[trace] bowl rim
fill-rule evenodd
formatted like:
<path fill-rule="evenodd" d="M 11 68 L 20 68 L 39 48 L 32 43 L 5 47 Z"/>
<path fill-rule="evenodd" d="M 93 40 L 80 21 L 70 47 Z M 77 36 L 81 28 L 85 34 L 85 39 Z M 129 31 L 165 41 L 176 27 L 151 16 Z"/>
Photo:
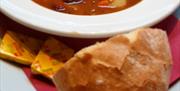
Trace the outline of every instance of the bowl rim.
<path fill-rule="evenodd" d="M 31 13 L 31 14 L 22 10 L 17 7 L 16 7 L 7 0 L 3 0 L 1 1 L 5 3 L 8 5 L 1 5 L 0 7 L 0 11 L 1 11 L 6 15 L 12 19 L 16 21 L 21 24 L 39 31 L 57 35 L 69 37 L 86 38 L 100 38 L 109 37 L 118 33 L 127 32 L 131 31 L 134 29 L 144 27 L 148 27 L 153 25 L 157 23 L 168 16 L 169 15 L 179 6 L 180 2 L 180 1 L 176 0 L 172 0 L 177 3 L 170 5 L 166 8 L 165 8 L 160 11 L 156 12 L 150 16 L 146 17 L 144 17 L 148 19 L 142 20 L 138 25 L 138 22 L 132 26 L 125 26 L 127 27 L 122 26 L 121 29 L 117 30 L 107 31 L 109 26 L 115 27 L 118 26 L 118 22 L 112 23 L 113 22 L 100 24 L 97 20 L 99 18 L 103 18 L 104 19 L 109 17 L 115 19 L 119 16 L 117 15 L 123 14 L 128 12 L 132 12 L 132 11 L 137 9 L 140 5 L 143 5 L 143 1 L 144 2 L 149 0 L 144 0 L 134 6 L 122 11 L 109 14 L 100 15 L 90 16 L 73 15 L 69 14 L 61 13 L 54 11 L 48 9 L 38 5 L 31 1 L 31 4 L 33 4 L 33 6 L 37 6 L 34 8 L 36 8 L 43 11 L 44 12 L 49 12 L 51 16 L 51 14 L 52 14 L 67 18 L 73 18 L 82 19 L 82 21 L 86 21 L 87 20 L 91 22 L 91 24 L 87 23 L 83 25 L 81 22 L 81 20 L 79 24 L 73 22 L 69 20 L 68 22 L 64 22 L 65 24 L 63 25 L 62 23 L 63 29 L 58 30 L 56 25 L 54 29 L 53 26 L 48 27 L 50 26 L 49 25 L 45 26 L 46 25 L 37 25 L 37 23 L 42 23 L 43 21 L 43 19 L 41 19 L 41 22 L 30 21 L 30 19 L 33 17 L 39 18 L 37 17 Z M 94 30 L 95 31 L 83 31 L 83 29 L 86 30 L 86 28 Z M 98 23 L 97 23 L 93 25 L 92 20 L 95 19 Z M 103 29 L 104 27 L 105 31 L 100 32 L 95 30 L 101 30 L 101 28 Z M 27 19 L 26 15 L 29 17 L 31 17 L 29 20 Z M 68 26 L 72 26 L 74 27 L 66 28 L 66 27 Z M 16 10 L 17 13 L 15 14 L 12 13 L 16 12 L 13 10 Z M 157 14 L 162 14 L 158 16 L 157 15 Z M 12 9 L 12 7 L 15 8 L 15 9 Z M 79 25 L 82 24 L 83 26 Z M 21 16 L 24 15 L 24 17 Z M 116 16 L 116 18 L 113 17 Z M 82 30 L 77 30 L 80 29 Z"/>

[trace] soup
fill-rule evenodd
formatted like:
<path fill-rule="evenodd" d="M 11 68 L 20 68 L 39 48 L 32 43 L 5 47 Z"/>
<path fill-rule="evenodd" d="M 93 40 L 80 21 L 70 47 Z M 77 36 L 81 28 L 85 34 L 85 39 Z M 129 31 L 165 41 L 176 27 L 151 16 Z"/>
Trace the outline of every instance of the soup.
<path fill-rule="evenodd" d="M 110 13 L 119 11 L 125 9 L 126 9 L 136 4 L 142 0 L 32 0 L 35 2 L 45 7 L 56 11 L 70 14 L 81 15 L 97 15 Z"/>

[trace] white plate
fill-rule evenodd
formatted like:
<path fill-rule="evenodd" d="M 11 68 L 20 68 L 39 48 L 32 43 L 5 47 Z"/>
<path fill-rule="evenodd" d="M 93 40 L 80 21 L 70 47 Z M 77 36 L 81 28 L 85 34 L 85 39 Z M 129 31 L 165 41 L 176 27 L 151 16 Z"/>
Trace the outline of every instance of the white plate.
<path fill-rule="evenodd" d="M 21 68 L 15 65 L 11 64 L 7 62 L 4 61 L 6 60 L 1 60 L 0 58 L 0 91 L 36 91 L 34 87 L 32 86 L 31 82 L 30 82 Z"/>
<path fill-rule="evenodd" d="M 5 14 L 14 20 L 24 25 L 40 31 L 49 33 L 57 35 L 73 37 L 90 38 L 94 38 L 107 37 L 123 32 L 127 32 L 140 27 L 150 26 L 158 22 L 166 17 L 172 13 L 178 6 L 180 2 L 180 0 L 143 0 L 138 4 L 128 9 L 118 12 L 109 14 L 93 16 L 84 16 L 65 14 L 53 11 L 40 6 L 30 0 L 0 0 L 0 10 Z"/>

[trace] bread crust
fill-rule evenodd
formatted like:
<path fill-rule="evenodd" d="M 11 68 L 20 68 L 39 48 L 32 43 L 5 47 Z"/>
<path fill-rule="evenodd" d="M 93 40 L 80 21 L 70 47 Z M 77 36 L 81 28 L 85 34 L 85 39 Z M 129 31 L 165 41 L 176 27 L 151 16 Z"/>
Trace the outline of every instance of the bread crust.
<path fill-rule="evenodd" d="M 56 73 L 53 80 L 59 91 L 168 91 L 168 80 L 169 76 L 170 68 L 172 64 L 170 50 L 166 33 L 159 29 L 154 29 L 146 28 L 144 29 L 140 29 L 135 31 L 128 34 L 120 34 L 107 40 L 107 41 L 90 46 L 81 50 L 73 57 L 67 62 L 63 68 Z"/>

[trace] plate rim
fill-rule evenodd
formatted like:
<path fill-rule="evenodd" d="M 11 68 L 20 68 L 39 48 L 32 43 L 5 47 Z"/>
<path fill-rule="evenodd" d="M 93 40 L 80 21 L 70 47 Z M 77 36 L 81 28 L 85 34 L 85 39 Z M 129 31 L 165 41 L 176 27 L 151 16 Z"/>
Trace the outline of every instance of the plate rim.
<path fill-rule="evenodd" d="M 127 31 L 127 29 L 122 30 L 124 31 L 115 31 L 107 33 L 106 32 L 108 31 L 102 32 L 79 32 L 75 31 L 71 32 L 66 32 L 57 30 L 53 30 L 52 27 L 48 27 L 48 28 L 45 26 L 40 26 L 33 24 L 33 23 L 26 20 L 24 20 L 18 16 L 13 15 L 12 12 L 11 8 L 10 7 L 6 8 L 8 7 L 3 7 L 3 5 L 0 6 L 0 11 L 1 11 L 10 18 L 16 21 L 21 24 L 31 28 L 39 31 L 48 33 L 52 34 L 57 35 L 68 37 L 83 38 L 100 38 L 109 37 L 118 33 L 127 32 L 134 30 L 132 29 L 141 28 L 142 26 L 144 27 L 148 27 L 153 25 L 157 23 L 162 20 L 168 16 L 179 6 L 180 2 L 180 0 L 178 3 L 171 7 L 171 9 L 165 13 L 165 14 L 155 18 L 158 18 L 153 20 L 152 20 L 148 22 L 144 22 L 144 24 L 137 25 L 133 27 L 130 27 Z M 46 10 L 50 12 L 57 13 L 59 14 L 59 12 L 55 12 L 47 9 Z M 69 16 L 77 16 L 75 15 L 68 15 Z M 110 15 L 116 14 L 118 13 L 114 13 Z M 103 16 L 105 15 L 97 15 L 99 16 Z M 126 11 L 125 9 L 124 11 L 120 11 L 122 12 Z M 67 15 L 67 14 L 61 14 L 63 15 Z M 108 15 L 110 14 L 106 14 L 105 16 Z M 3 1 L 5 2 L 5 0 L 2 0 Z M 93 15 L 92 17 L 94 17 Z M 9 0 L 6 0 L 7 1 Z"/>

